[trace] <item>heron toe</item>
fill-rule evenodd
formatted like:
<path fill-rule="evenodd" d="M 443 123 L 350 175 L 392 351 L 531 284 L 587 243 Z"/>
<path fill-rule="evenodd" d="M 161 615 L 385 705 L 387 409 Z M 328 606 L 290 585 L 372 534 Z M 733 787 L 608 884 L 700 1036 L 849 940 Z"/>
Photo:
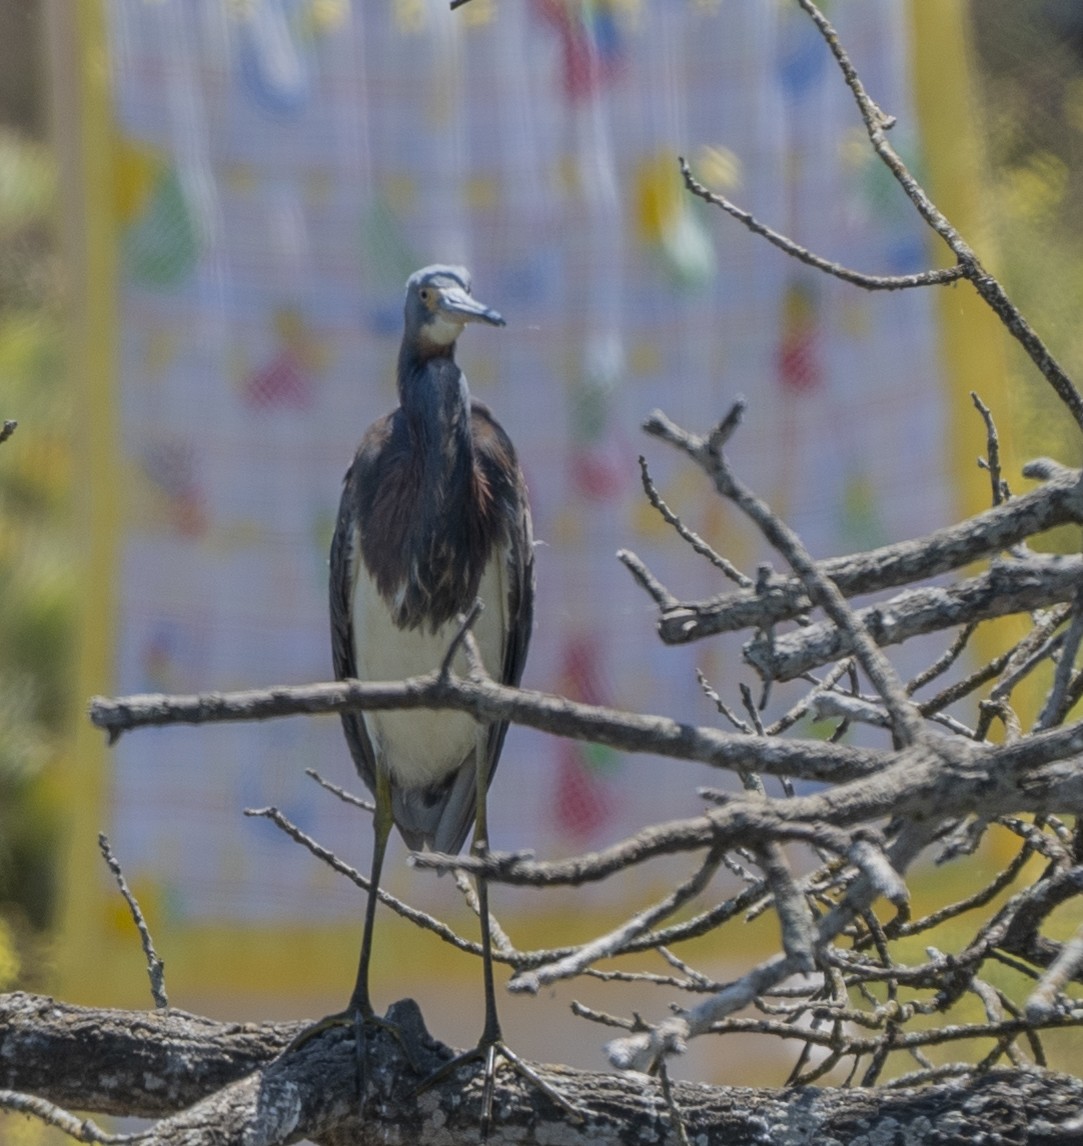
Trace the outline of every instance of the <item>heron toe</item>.
<path fill-rule="evenodd" d="M 484 1075 L 481 1104 L 480 1127 L 482 1140 L 486 1141 L 491 1127 L 496 1084 L 497 1058 L 501 1058 L 527 1082 L 543 1093 L 561 1109 L 569 1119 L 577 1123 L 585 1120 L 587 1112 L 572 1102 L 508 1047 L 501 1037 L 491 1041 L 483 1040 L 475 1047 L 453 1058 L 423 1080 L 411 1094 L 415 1097 L 448 1078 L 464 1066 L 479 1061 L 483 1063 Z"/>

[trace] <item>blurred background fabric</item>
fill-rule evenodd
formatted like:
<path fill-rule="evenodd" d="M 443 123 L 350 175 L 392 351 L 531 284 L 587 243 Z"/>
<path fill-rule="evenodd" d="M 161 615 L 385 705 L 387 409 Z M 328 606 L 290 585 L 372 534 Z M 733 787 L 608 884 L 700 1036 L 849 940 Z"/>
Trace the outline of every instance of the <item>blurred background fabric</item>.
<path fill-rule="evenodd" d="M 538 548 L 538 623 L 524 685 L 704 724 L 720 719 L 695 682 L 697 668 L 736 705 L 740 640 L 666 649 L 654 634 L 655 608 L 613 556 L 628 546 L 681 598 L 703 599 L 730 586 L 694 557 L 643 500 L 637 456 L 643 452 L 669 505 L 748 573 L 771 555 L 690 467 L 638 429 L 652 408 L 704 432 L 743 394 L 749 411 L 731 449 L 734 465 L 821 557 L 934 529 L 987 496 L 973 462 L 984 441 L 966 391 L 998 396 L 1001 338 L 972 318 L 964 288 L 871 294 L 804 268 L 683 191 L 675 157 L 685 155 L 699 179 L 821 255 L 873 274 L 924 270 L 936 257 L 928 232 L 871 151 L 852 100 L 824 43 L 796 4 L 699 0 L 474 0 L 453 14 L 442 0 L 237 0 L 84 0 L 46 4 L 44 25 L 72 305 L 75 457 L 76 492 L 71 526 L 86 551 L 66 571 L 83 606 L 75 749 L 67 767 L 65 939 L 55 958 L 69 997 L 130 1002 L 141 995 L 140 953 L 94 841 L 106 829 L 166 951 L 177 1003 L 251 1015 L 273 995 L 281 1012 L 345 994 L 360 931 L 360 894 L 244 808 L 274 804 L 348 862 L 367 868 L 371 825 L 305 778 L 306 767 L 358 789 L 337 719 L 136 732 L 107 750 L 80 718 L 90 693 L 185 692 L 324 680 L 330 675 L 325 562 L 342 476 L 365 425 L 395 405 L 393 377 L 406 275 L 433 260 L 467 264 L 479 297 L 505 314 L 506 330 L 468 329 L 458 352 L 474 393 L 490 404 L 515 441 L 531 488 Z M 514 728 L 490 796 L 493 846 L 556 855 L 598 848 L 648 823 L 696 812 L 696 785 L 719 783 L 710 769 L 633 757 Z M 931 10 L 919 0 L 835 0 L 828 11 L 874 99 L 898 119 L 891 140 L 915 172 L 953 205 L 979 193 L 974 177 L 946 177 L 981 127 L 966 99 L 968 54 L 957 2 Z M 1005 102 L 990 113 L 1003 195 L 1051 229 L 1073 186 L 1066 160 Z M 495 889 L 494 907 L 522 943 L 543 941 L 580 912 L 615 914 L 666 873 L 647 872 L 619 891 L 588 887 L 543 904 L 535 893 Z M 986 101 L 1025 83 L 1012 5 L 989 1 L 976 23 Z M 450 883 L 408 869 L 398 843 L 385 872 L 394 892 L 472 930 Z M 1042 4 L 1044 35 L 1063 47 L 1061 129 L 1083 131 L 1070 65 L 1072 36 Z M 420 976 L 447 958 L 434 941 L 416 961 L 388 940 L 377 954 L 376 974 Z M 56 355 L 42 349 L 35 369 L 57 371 Z"/>
<path fill-rule="evenodd" d="M 530 686 L 688 719 L 711 719 L 692 670 L 732 684 L 718 651 L 662 649 L 653 633 L 653 606 L 613 558 L 619 546 L 632 546 L 676 592 L 699 598 L 723 588 L 711 567 L 694 562 L 644 505 L 635 456 L 647 451 L 663 496 L 746 567 L 760 554 L 744 534 L 733 554 L 724 511 L 696 473 L 641 438 L 637 426 L 656 405 L 685 425 L 705 431 L 740 393 L 750 400 L 749 424 L 734 448 L 743 473 L 822 555 L 902 537 L 947 520 L 944 386 L 930 292 L 870 297 L 785 259 L 682 192 L 675 155 L 815 251 L 890 275 L 923 269 L 929 260 L 924 229 L 862 141 L 852 102 L 817 32 L 800 11 L 777 5 L 472 4 L 452 15 L 441 2 L 371 6 L 275 0 L 232 9 L 217 2 L 112 0 L 104 5 L 115 132 L 118 324 L 116 339 L 116 673 L 103 690 L 185 692 L 327 678 L 326 556 L 340 479 L 364 426 L 391 406 L 404 278 L 434 260 L 469 265 L 478 297 L 503 310 L 507 331 L 469 330 L 459 351 L 474 393 L 491 404 L 517 443 L 528 476 L 539 540 L 537 634 L 526 676 Z M 240 807 L 279 803 L 336 851 L 356 853 L 357 821 L 303 778 L 305 766 L 350 780 L 338 722 L 301 720 L 246 727 L 166 731 L 124 738 L 116 749 L 111 814 L 131 875 L 155 882 L 180 919 L 339 915 L 351 907 L 349 887 L 312 888 L 324 875 L 267 825 L 239 819 Z M 517 732 L 492 794 L 495 847 L 590 848 L 695 805 L 690 785 L 630 781 L 631 761 Z M 919 164 L 919 138 L 909 109 L 906 8 L 880 1 L 839 6 L 848 44 L 878 98 L 901 115 L 897 145 Z"/>
<path fill-rule="evenodd" d="M 946 523 L 952 515 L 947 381 L 932 291 L 866 294 L 788 259 L 683 192 L 675 156 L 686 155 L 700 177 L 820 254 L 866 271 L 901 275 L 929 265 L 928 233 L 868 147 L 852 99 L 815 28 L 795 6 L 774 4 L 472 3 L 454 15 L 438 0 L 367 5 L 328 1 L 103 0 L 98 24 L 83 22 L 80 52 L 108 77 L 97 126 L 110 148 L 87 228 L 108 228 L 111 243 L 86 288 L 113 292 L 116 325 L 96 362 L 106 466 L 89 480 L 112 514 L 99 518 L 108 548 L 108 593 L 107 676 L 85 682 L 89 693 L 190 692 L 320 680 L 329 677 L 326 558 L 341 477 L 364 426 L 395 404 L 393 377 L 406 275 L 430 261 L 466 263 L 479 297 L 506 315 L 506 331 L 468 330 L 459 353 L 474 393 L 492 406 L 517 445 L 531 490 L 538 549 L 537 629 L 524 684 L 584 700 L 700 722 L 718 719 L 695 682 L 697 666 L 728 697 L 741 679 L 736 641 L 668 650 L 655 637 L 653 605 L 613 556 L 630 546 L 676 594 L 700 599 L 727 587 L 707 563 L 694 560 L 642 498 L 636 454 L 646 452 L 661 493 L 684 518 L 748 571 L 767 553 L 687 464 L 641 437 L 641 421 L 656 406 L 687 427 L 705 431 L 743 394 L 749 416 L 733 447 L 734 464 L 821 556 L 879 544 Z M 357 788 L 337 720 L 292 719 L 258 725 L 167 729 L 126 736 L 106 755 L 97 805 L 133 886 L 167 926 L 195 935 L 289 926 L 355 926 L 357 892 L 244 808 L 275 805 L 345 859 L 364 866 L 370 825 L 304 777 L 306 767 Z M 652 822 L 695 813 L 697 783 L 718 782 L 709 769 L 671 766 L 513 729 L 492 791 L 492 845 L 551 855 L 597 848 Z M 853 0 L 831 6 L 849 49 L 875 97 L 900 118 L 893 142 L 919 172 L 925 164 L 913 101 L 909 9 L 897 0 Z M 452 889 L 405 867 L 400 846 L 386 873 L 391 890 L 431 910 L 446 908 Z M 508 921 L 539 910 L 536 893 L 497 892 Z M 617 909 L 612 888 L 585 888 L 571 910 Z M 114 895 L 103 869 L 91 898 Z"/>

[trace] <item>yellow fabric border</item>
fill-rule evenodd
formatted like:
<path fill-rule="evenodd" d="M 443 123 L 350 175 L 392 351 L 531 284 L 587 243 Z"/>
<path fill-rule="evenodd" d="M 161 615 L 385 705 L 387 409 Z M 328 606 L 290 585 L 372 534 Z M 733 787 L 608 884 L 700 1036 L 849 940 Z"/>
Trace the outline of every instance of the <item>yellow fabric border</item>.
<path fill-rule="evenodd" d="M 85 698 L 112 679 L 112 635 L 115 630 L 114 578 L 118 508 L 115 456 L 117 414 L 115 402 L 116 268 L 111 168 L 112 136 L 109 115 L 109 73 L 102 0 L 49 0 L 46 12 L 53 81 L 53 120 L 62 176 L 61 225 L 66 256 L 72 271 L 68 360 L 77 418 L 77 472 L 87 476 L 77 494 L 78 519 L 82 525 L 82 614 L 80 618 L 72 756 L 65 775 L 68 816 L 65 863 L 62 869 L 64 900 L 56 968 L 60 989 L 74 996 L 88 996 L 112 955 L 101 946 L 101 899 L 96 834 L 105 827 L 106 758 L 103 740 L 86 719 Z"/>
<path fill-rule="evenodd" d="M 962 0 L 910 0 L 912 70 L 916 105 L 928 175 L 927 188 L 935 203 L 986 264 L 995 264 L 994 242 L 982 188 L 987 184 L 980 126 L 980 105 L 973 92 L 972 59 L 966 3 Z M 958 513 L 973 514 L 991 506 L 988 476 L 977 468 L 976 457 L 986 455 L 985 430 L 969 395 L 974 390 L 1004 426 L 1009 422 L 1005 333 L 998 319 L 968 283 L 936 288 L 942 352 L 950 377 L 949 407 L 951 420 L 944 438 L 959 499 Z M 948 248 L 931 233 L 938 265 L 951 265 L 954 261 Z M 1010 434 L 1001 445 L 1006 472 L 1014 470 Z"/>
<path fill-rule="evenodd" d="M 966 0 L 910 0 L 912 76 L 927 172 L 926 187 L 934 202 L 986 265 L 996 274 L 997 252 L 993 230 L 981 125 L 981 106 L 974 88 L 974 65 Z M 977 467 L 976 458 L 987 455 L 986 431 L 970 396 L 973 390 L 990 409 L 1001 432 L 1001 461 L 1006 478 L 1018 486 L 1020 464 L 1019 443 L 1010 431 L 1015 417 L 1007 370 L 1008 336 L 1001 322 L 968 282 L 936 289 L 942 359 L 947 366 L 949 419 L 943 438 L 958 514 L 968 516 L 991 507 L 989 476 Z M 990 660 L 1025 634 L 1025 621 L 1010 617 L 979 627 L 971 646 L 979 662 Z M 1041 701 L 1035 678 L 1016 695 L 1023 719 Z M 953 258 L 945 244 L 931 233 L 936 265 L 951 265 Z M 928 465 L 928 459 L 915 459 L 915 465 Z"/>

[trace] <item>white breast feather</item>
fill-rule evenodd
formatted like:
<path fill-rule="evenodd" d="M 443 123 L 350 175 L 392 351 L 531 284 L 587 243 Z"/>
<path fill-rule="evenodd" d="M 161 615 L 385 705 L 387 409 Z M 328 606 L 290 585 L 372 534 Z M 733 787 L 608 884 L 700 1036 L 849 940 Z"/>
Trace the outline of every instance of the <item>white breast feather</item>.
<path fill-rule="evenodd" d="M 463 323 L 449 320 L 441 315 L 437 315 L 420 328 L 419 335 L 420 340 L 433 346 L 442 348 L 454 344 L 463 331 Z"/>
<path fill-rule="evenodd" d="M 418 709 L 395 712 L 370 712 L 362 714 L 376 752 L 378 765 L 386 768 L 399 784 L 405 787 L 425 787 L 454 771 L 475 748 L 477 723 L 468 715 L 448 710 L 432 711 Z M 394 681 L 427 673 L 440 666 L 458 626 L 454 619 L 434 634 L 425 627 L 410 630 L 397 628 L 387 602 L 383 599 L 363 562 L 359 562 L 352 606 L 352 616 L 358 680 Z M 474 628 L 485 668 L 495 679 L 500 677 L 507 634 L 506 599 L 506 551 L 495 552 L 480 583 L 479 594 L 485 606 Z M 455 672 L 465 675 L 469 669 L 461 650 L 454 661 Z"/>

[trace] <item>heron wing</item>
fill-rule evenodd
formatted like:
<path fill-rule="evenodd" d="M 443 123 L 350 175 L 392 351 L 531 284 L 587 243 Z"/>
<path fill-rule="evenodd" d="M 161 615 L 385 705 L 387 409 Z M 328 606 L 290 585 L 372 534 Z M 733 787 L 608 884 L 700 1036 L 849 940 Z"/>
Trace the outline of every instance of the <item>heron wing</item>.
<path fill-rule="evenodd" d="M 495 454 L 498 470 L 514 475 L 505 493 L 510 528 L 505 553 L 507 576 L 506 594 L 507 632 L 500 681 L 516 687 L 521 681 L 532 634 L 535 586 L 534 543 L 527 487 L 511 441 L 483 404 L 474 402 L 474 426 L 487 425 L 490 429 L 484 434 L 475 429 L 475 444 L 485 466 Z M 491 724 L 488 739 L 486 777 L 490 785 L 501 753 L 508 725 L 507 720 Z"/>
<path fill-rule="evenodd" d="M 337 680 L 357 679 L 352 612 L 352 600 L 361 554 L 359 527 L 361 493 L 365 480 L 369 477 L 381 444 L 387 440 L 390 427 L 390 416 L 374 424 L 365 434 L 352 464 L 346 473 L 330 552 L 329 595 L 333 668 Z M 376 793 L 376 753 L 361 712 L 344 712 L 340 714 L 346 740 L 357 771 L 369 790 Z"/>

